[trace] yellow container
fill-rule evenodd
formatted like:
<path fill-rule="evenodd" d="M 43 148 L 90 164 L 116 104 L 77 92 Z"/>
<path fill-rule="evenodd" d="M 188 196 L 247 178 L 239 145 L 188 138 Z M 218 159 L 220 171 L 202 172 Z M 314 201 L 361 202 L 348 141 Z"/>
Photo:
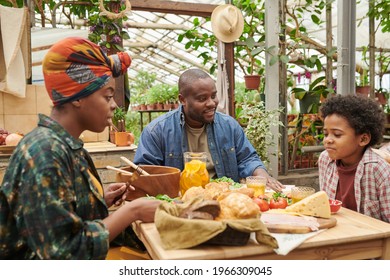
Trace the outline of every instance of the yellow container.
<path fill-rule="evenodd" d="M 202 153 L 186 152 L 184 155 L 184 161 L 185 165 L 184 169 L 181 174 L 180 181 L 180 193 L 182 197 L 186 191 L 190 188 L 194 186 L 200 186 L 204 187 L 209 181 L 209 174 L 206 167 L 207 157 L 206 153 Z"/>

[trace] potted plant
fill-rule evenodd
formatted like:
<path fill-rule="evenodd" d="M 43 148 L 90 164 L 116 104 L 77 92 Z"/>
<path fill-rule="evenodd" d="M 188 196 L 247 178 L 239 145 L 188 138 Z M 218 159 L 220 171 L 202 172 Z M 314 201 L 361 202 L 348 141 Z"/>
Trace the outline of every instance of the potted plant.
<path fill-rule="evenodd" d="M 163 103 L 165 103 L 166 97 L 166 92 L 168 91 L 169 85 L 161 84 L 156 84 L 149 89 L 147 93 L 147 106 L 153 105 L 153 109 L 155 109 L 159 110 L 163 109 Z"/>
<path fill-rule="evenodd" d="M 321 76 L 313 81 L 309 86 L 307 90 L 303 88 L 298 87 L 292 88 L 291 93 L 294 94 L 295 98 L 299 100 L 300 108 L 300 112 L 303 114 L 317 114 L 319 111 L 321 97 L 326 98 L 329 93 L 334 93 L 334 90 L 328 88 L 322 83 L 325 79 L 325 76 Z"/>
<path fill-rule="evenodd" d="M 375 93 L 377 99 L 380 104 L 384 105 L 388 102 L 390 95 L 389 91 L 387 89 L 383 88 L 383 76 L 390 71 L 390 55 L 386 53 L 383 53 L 383 51 L 380 51 L 379 55 L 376 56 L 376 60 L 378 63 L 379 70 L 377 74 L 379 78 L 379 88 Z"/>
<path fill-rule="evenodd" d="M 361 94 L 367 97 L 369 96 L 370 90 L 369 80 L 368 75 L 368 71 L 367 69 L 363 69 L 360 74 L 358 85 L 356 87 L 356 92 L 357 94 Z"/>
<path fill-rule="evenodd" d="M 135 78 L 130 81 L 130 87 L 131 91 L 130 98 L 131 103 L 134 104 L 139 105 L 139 110 L 142 111 L 146 110 L 147 97 L 147 93 L 150 88 L 155 84 L 156 78 L 156 74 L 154 73 L 150 73 L 144 70 L 140 70 L 135 77 Z"/>
<path fill-rule="evenodd" d="M 113 117 L 112 120 L 113 124 L 117 129 L 119 131 L 125 131 L 126 129 L 125 118 L 126 120 L 126 112 L 124 108 L 120 107 L 116 107 L 114 111 Z"/>
<path fill-rule="evenodd" d="M 109 129 L 109 138 L 110 142 L 115 143 L 115 132 L 120 132 L 125 131 L 125 125 L 126 111 L 121 107 L 116 107 L 112 118 L 112 124 Z"/>
<path fill-rule="evenodd" d="M 144 95 L 140 95 L 138 98 L 139 106 L 139 111 L 143 111 L 147 110 L 146 104 L 147 102 L 146 97 L 148 96 Z"/>
<path fill-rule="evenodd" d="M 268 49 L 265 46 L 265 35 L 264 22 L 265 16 L 264 9 L 264 1 L 256 0 L 251 1 L 243 0 L 234 0 L 233 5 L 243 12 L 244 24 L 243 32 L 239 38 L 235 43 L 234 56 L 234 60 L 243 72 L 247 79 L 254 79 L 257 81 L 255 85 L 248 85 L 247 89 L 252 89 L 259 90 L 261 76 L 264 72 L 265 68 L 263 61 L 259 56 L 260 53 L 265 52 L 269 52 L 272 47 Z M 186 49 L 191 48 L 198 49 L 207 46 L 212 52 L 216 46 L 216 42 L 217 40 L 214 34 L 206 33 L 199 33 L 200 20 L 194 20 L 194 24 L 193 28 L 187 30 L 182 34 L 179 35 L 178 42 L 182 42 L 184 38 L 188 39 L 189 41 L 185 46 Z M 209 51 L 200 53 L 200 55 L 203 59 L 203 65 L 211 64 L 210 73 L 214 73 L 217 68 L 216 60 L 211 56 Z"/>
<path fill-rule="evenodd" d="M 265 47 L 265 31 L 264 26 L 265 20 L 264 5 L 264 1 L 246 1 L 238 0 L 234 2 L 235 6 L 243 12 L 244 18 L 244 30 L 237 43 L 235 49 L 235 60 L 243 72 L 246 88 L 255 90 L 259 90 L 261 76 L 264 72 L 265 66 L 262 61 L 258 56 L 261 53 L 267 51 Z"/>
<path fill-rule="evenodd" d="M 243 105 L 246 104 L 254 104 L 261 101 L 265 102 L 264 101 L 263 94 L 260 94 L 260 92 L 256 90 L 248 90 L 246 87 L 245 83 L 236 83 L 235 86 L 235 94 L 234 92 L 235 100 L 235 115 L 237 119 L 241 126 L 245 127 L 247 125 L 246 124 L 245 120 L 241 120 L 240 116 L 242 115 L 241 113 L 243 109 Z"/>
<path fill-rule="evenodd" d="M 166 110 L 169 110 L 174 108 L 174 104 L 177 103 L 178 99 L 178 89 L 177 85 L 164 85 L 163 97 L 164 107 L 162 107 Z"/>

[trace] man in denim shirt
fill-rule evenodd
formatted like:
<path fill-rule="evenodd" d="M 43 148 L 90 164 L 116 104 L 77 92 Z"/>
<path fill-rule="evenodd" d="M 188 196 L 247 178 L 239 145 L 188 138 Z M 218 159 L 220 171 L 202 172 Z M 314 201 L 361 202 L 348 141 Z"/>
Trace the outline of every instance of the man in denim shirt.
<path fill-rule="evenodd" d="M 267 186 L 279 192 L 283 187 L 280 182 L 274 179 L 268 174 L 262 161 L 245 135 L 243 130 L 236 120 L 230 116 L 216 111 L 218 104 L 217 92 L 214 80 L 204 71 L 197 69 L 191 69 L 184 72 L 179 79 L 179 97 L 181 105 L 178 109 L 167 113 L 155 119 L 143 130 L 134 160 L 136 164 L 171 166 L 183 170 L 184 166 L 183 153 L 187 151 L 196 152 L 207 152 L 209 156 L 207 168 L 211 178 L 219 178 L 225 176 L 231 178 L 237 182 L 242 178 L 254 175 L 268 177 Z"/>

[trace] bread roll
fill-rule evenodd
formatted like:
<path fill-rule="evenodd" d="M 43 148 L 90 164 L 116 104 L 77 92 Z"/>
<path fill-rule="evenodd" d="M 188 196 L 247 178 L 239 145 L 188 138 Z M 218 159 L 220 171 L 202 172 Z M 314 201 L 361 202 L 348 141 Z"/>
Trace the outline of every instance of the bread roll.
<path fill-rule="evenodd" d="M 230 192 L 230 194 L 221 200 L 219 201 L 221 210 L 219 215 L 216 220 L 242 219 L 257 218 L 260 216 L 260 209 L 256 203 L 248 196 L 244 194 L 236 192 Z"/>
<path fill-rule="evenodd" d="M 240 193 L 244 194 L 251 198 L 255 197 L 254 196 L 254 189 L 250 188 L 237 188 L 239 189 L 235 189 L 227 191 L 223 193 L 219 196 L 218 195 L 217 201 L 219 201 L 223 199 L 231 193 L 233 192 Z"/>
<path fill-rule="evenodd" d="M 229 184 L 225 182 L 211 182 L 207 184 L 206 183 L 205 188 L 204 199 L 208 199 L 215 200 L 223 193 L 229 190 Z"/>
<path fill-rule="evenodd" d="M 200 187 L 192 187 L 188 189 L 182 197 L 181 200 L 185 202 L 190 200 L 196 197 L 204 197 L 205 190 L 204 188 L 199 186 Z"/>

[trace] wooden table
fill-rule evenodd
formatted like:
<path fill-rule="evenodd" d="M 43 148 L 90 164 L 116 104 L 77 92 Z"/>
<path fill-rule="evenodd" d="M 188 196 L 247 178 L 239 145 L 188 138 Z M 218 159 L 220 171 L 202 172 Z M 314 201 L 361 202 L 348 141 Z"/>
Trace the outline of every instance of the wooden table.
<path fill-rule="evenodd" d="M 390 224 L 358 213 L 342 207 L 339 212 L 333 216 L 337 218 L 337 224 L 334 228 L 328 229 L 321 233 L 307 240 L 298 247 L 285 256 L 277 255 L 271 248 L 264 245 L 260 245 L 254 240 L 250 239 L 246 246 L 199 246 L 190 249 L 172 250 L 167 250 L 163 249 L 160 237 L 154 223 L 137 223 L 134 227 L 138 236 L 144 243 L 152 259 L 182 259 L 186 260 L 193 259 L 265 259 L 269 260 L 278 259 L 297 259 L 301 260 L 312 259 L 349 259 L 349 260 L 378 258 L 381 259 L 390 259 Z"/>

